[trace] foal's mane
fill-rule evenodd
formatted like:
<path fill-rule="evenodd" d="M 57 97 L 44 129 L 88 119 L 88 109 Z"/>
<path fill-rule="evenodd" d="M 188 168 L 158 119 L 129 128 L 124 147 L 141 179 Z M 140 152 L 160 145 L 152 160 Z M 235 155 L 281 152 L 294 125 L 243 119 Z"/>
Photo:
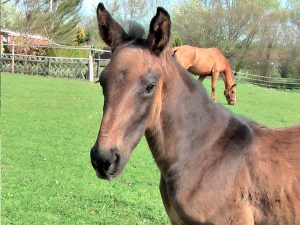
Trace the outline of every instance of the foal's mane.
<path fill-rule="evenodd" d="M 171 63 L 167 61 L 166 63 L 169 63 L 169 66 L 164 67 L 170 69 L 169 73 L 174 75 L 175 70 L 179 73 L 179 77 L 187 88 L 191 93 L 196 92 L 200 93 L 202 101 L 201 107 L 195 105 L 194 107 L 199 107 L 199 110 L 204 113 L 208 113 L 208 107 L 210 111 L 209 113 L 215 113 L 215 115 L 223 115 L 228 118 L 228 122 L 227 129 L 224 134 L 222 142 L 228 142 L 227 145 L 238 145 L 242 149 L 246 146 L 250 144 L 253 136 L 252 132 L 254 127 L 266 127 L 255 122 L 243 116 L 235 116 L 232 112 L 228 111 L 225 107 L 219 104 L 214 103 L 208 95 L 202 83 L 198 82 L 194 77 L 177 62 L 171 54 L 169 54 L 169 60 L 174 61 Z M 214 116 L 210 119 L 215 120 Z M 212 122 L 211 120 L 206 122 Z"/>

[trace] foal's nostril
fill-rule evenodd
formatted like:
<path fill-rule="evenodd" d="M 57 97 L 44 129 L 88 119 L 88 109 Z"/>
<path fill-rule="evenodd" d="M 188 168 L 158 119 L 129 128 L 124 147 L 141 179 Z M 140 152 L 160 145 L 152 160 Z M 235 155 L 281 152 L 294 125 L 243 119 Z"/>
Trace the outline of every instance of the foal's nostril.
<path fill-rule="evenodd" d="M 90 153 L 92 165 L 97 172 L 102 177 L 108 177 L 117 173 L 119 166 L 121 157 L 118 150 L 117 149 L 105 150 L 101 150 L 96 146 L 92 148 Z"/>
<path fill-rule="evenodd" d="M 90 152 L 90 157 L 92 165 L 94 169 L 97 169 L 98 165 L 97 159 L 98 159 L 97 153 L 97 149 L 94 147 L 93 147 Z"/>
<path fill-rule="evenodd" d="M 117 152 L 117 150 L 113 150 L 112 153 L 113 154 L 112 163 L 118 163 L 118 162 L 120 158 L 120 156 Z"/>
<path fill-rule="evenodd" d="M 109 170 L 109 168 L 111 165 L 112 164 L 108 161 L 104 161 L 102 164 L 102 166 L 104 170 L 105 171 Z"/>

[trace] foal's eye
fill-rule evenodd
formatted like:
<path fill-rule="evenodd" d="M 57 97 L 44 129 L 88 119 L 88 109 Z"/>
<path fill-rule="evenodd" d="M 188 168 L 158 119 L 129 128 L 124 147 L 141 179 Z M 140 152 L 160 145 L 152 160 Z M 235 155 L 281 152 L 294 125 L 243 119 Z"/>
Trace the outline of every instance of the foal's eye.
<path fill-rule="evenodd" d="M 155 86 L 155 83 L 151 83 L 147 85 L 145 89 L 145 93 L 147 94 L 151 94 L 152 93 Z"/>

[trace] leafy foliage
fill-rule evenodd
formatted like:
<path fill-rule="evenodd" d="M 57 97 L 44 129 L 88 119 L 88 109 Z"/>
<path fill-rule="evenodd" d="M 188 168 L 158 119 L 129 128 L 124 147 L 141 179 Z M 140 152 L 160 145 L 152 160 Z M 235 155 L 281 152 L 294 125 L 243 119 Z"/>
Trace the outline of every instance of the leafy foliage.
<path fill-rule="evenodd" d="M 42 0 L 18 0 L 16 2 L 19 9 L 21 13 L 21 31 L 25 33 L 39 34 L 55 41 L 63 43 L 71 43 L 70 36 L 70 32 L 77 26 L 81 19 L 81 16 L 79 15 L 79 11 L 83 0 L 67 0 L 69 1 L 57 0 L 44 1 Z"/>
<path fill-rule="evenodd" d="M 43 56 L 47 55 L 47 49 L 45 48 L 33 46 L 23 46 L 15 45 L 14 48 L 14 54 L 32 55 L 36 55 Z M 4 53 L 12 53 L 12 46 L 10 45 L 6 46 L 4 46 Z"/>
<path fill-rule="evenodd" d="M 1 13 L 0 18 L 1 28 L 6 28 L 14 30 L 20 28 L 21 24 L 20 23 L 20 13 L 17 9 L 16 11 L 15 7 L 9 2 L 4 4 L 2 2 L 1 5 Z"/>
<path fill-rule="evenodd" d="M 51 47 L 53 48 L 49 48 L 47 52 L 47 56 L 58 57 L 63 57 L 80 58 L 87 58 L 89 54 L 89 50 L 87 49 L 74 49 L 70 48 L 70 49 L 63 48 L 59 48 Z"/>
<path fill-rule="evenodd" d="M 180 36 L 181 35 L 175 34 L 173 37 L 171 45 L 171 47 L 175 47 L 180 46 L 183 44 L 182 39 Z"/>
<path fill-rule="evenodd" d="M 78 27 L 75 31 L 74 40 L 74 44 L 76 45 L 80 45 L 84 43 L 85 43 L 86 39 L 86 35 L 84 29 L 82 27 Z"/>
<path fill-rule="evenodd" d="M 230 61 L 234 70 L 238 71 L 242 68 L 246 68 L 252 72 L 265 76 L 273 75 L 274 71 L 283 77 L 300 77 L 300 75 L 297 69 L 299 64 L 297 60 L 300 54 L 297 46 L 300 46 L 300 22 L 299 24 L 300 0 L 291 1 L 282 6 L 278 0 L 249 0 L 228 1 L 226 0 L 187 0 L 186 4 L 178 3 L 173 10 L 173 31 L 179 34 L 185 44 L 203 47 L 218 47 Z"/>

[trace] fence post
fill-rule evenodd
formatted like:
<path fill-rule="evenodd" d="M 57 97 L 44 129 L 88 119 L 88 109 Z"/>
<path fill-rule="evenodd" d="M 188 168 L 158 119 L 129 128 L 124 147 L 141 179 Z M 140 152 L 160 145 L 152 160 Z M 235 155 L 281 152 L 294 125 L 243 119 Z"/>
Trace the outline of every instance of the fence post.
<path fill-rule="evenodd" d="M 15 51 L 14 47 L 15 49 L 14 43 L 13 41 L 12 46 L 12 60 L 11 67 L 12 67 L 11 70 L 13 74 L 14 72 L 15 62 L 15 58 L 14 49 Z"/>
<path fill-rule="evenodd" d="M 2 61 L 2 56 L 4 52 L 3 39 L 4 38 L 0 37 L 0 56 Z"/>
<path fill-rule="evenodd" d="M 51 75 L 51 58 L 48 58 L 48 66 L 46 75 Z"/>
<path fill-rule="evenodd" d="M 4 48 L 3 43 L 3 39 L 0 35 L 0 61 L 1 59 L 0 66 L 0 72 L 3 72 L 3 67 L 4 63 L 3 60 L 4 62 L 3 58 Z"/>
<path fill-rule="evenodd" d="M 97 64 L 96 77 L 99 78 L 99 73 L 100 59 L 100 55 L 98 52 L 97 57 Z"/>
<path fill-rule="evenodd" d="M 88 77 L 89 81 L 93 81 L 94 74 L 93 71 L 93 58 L 91 52 L 91 48 L 89 52 L 88 65 Z"/>

